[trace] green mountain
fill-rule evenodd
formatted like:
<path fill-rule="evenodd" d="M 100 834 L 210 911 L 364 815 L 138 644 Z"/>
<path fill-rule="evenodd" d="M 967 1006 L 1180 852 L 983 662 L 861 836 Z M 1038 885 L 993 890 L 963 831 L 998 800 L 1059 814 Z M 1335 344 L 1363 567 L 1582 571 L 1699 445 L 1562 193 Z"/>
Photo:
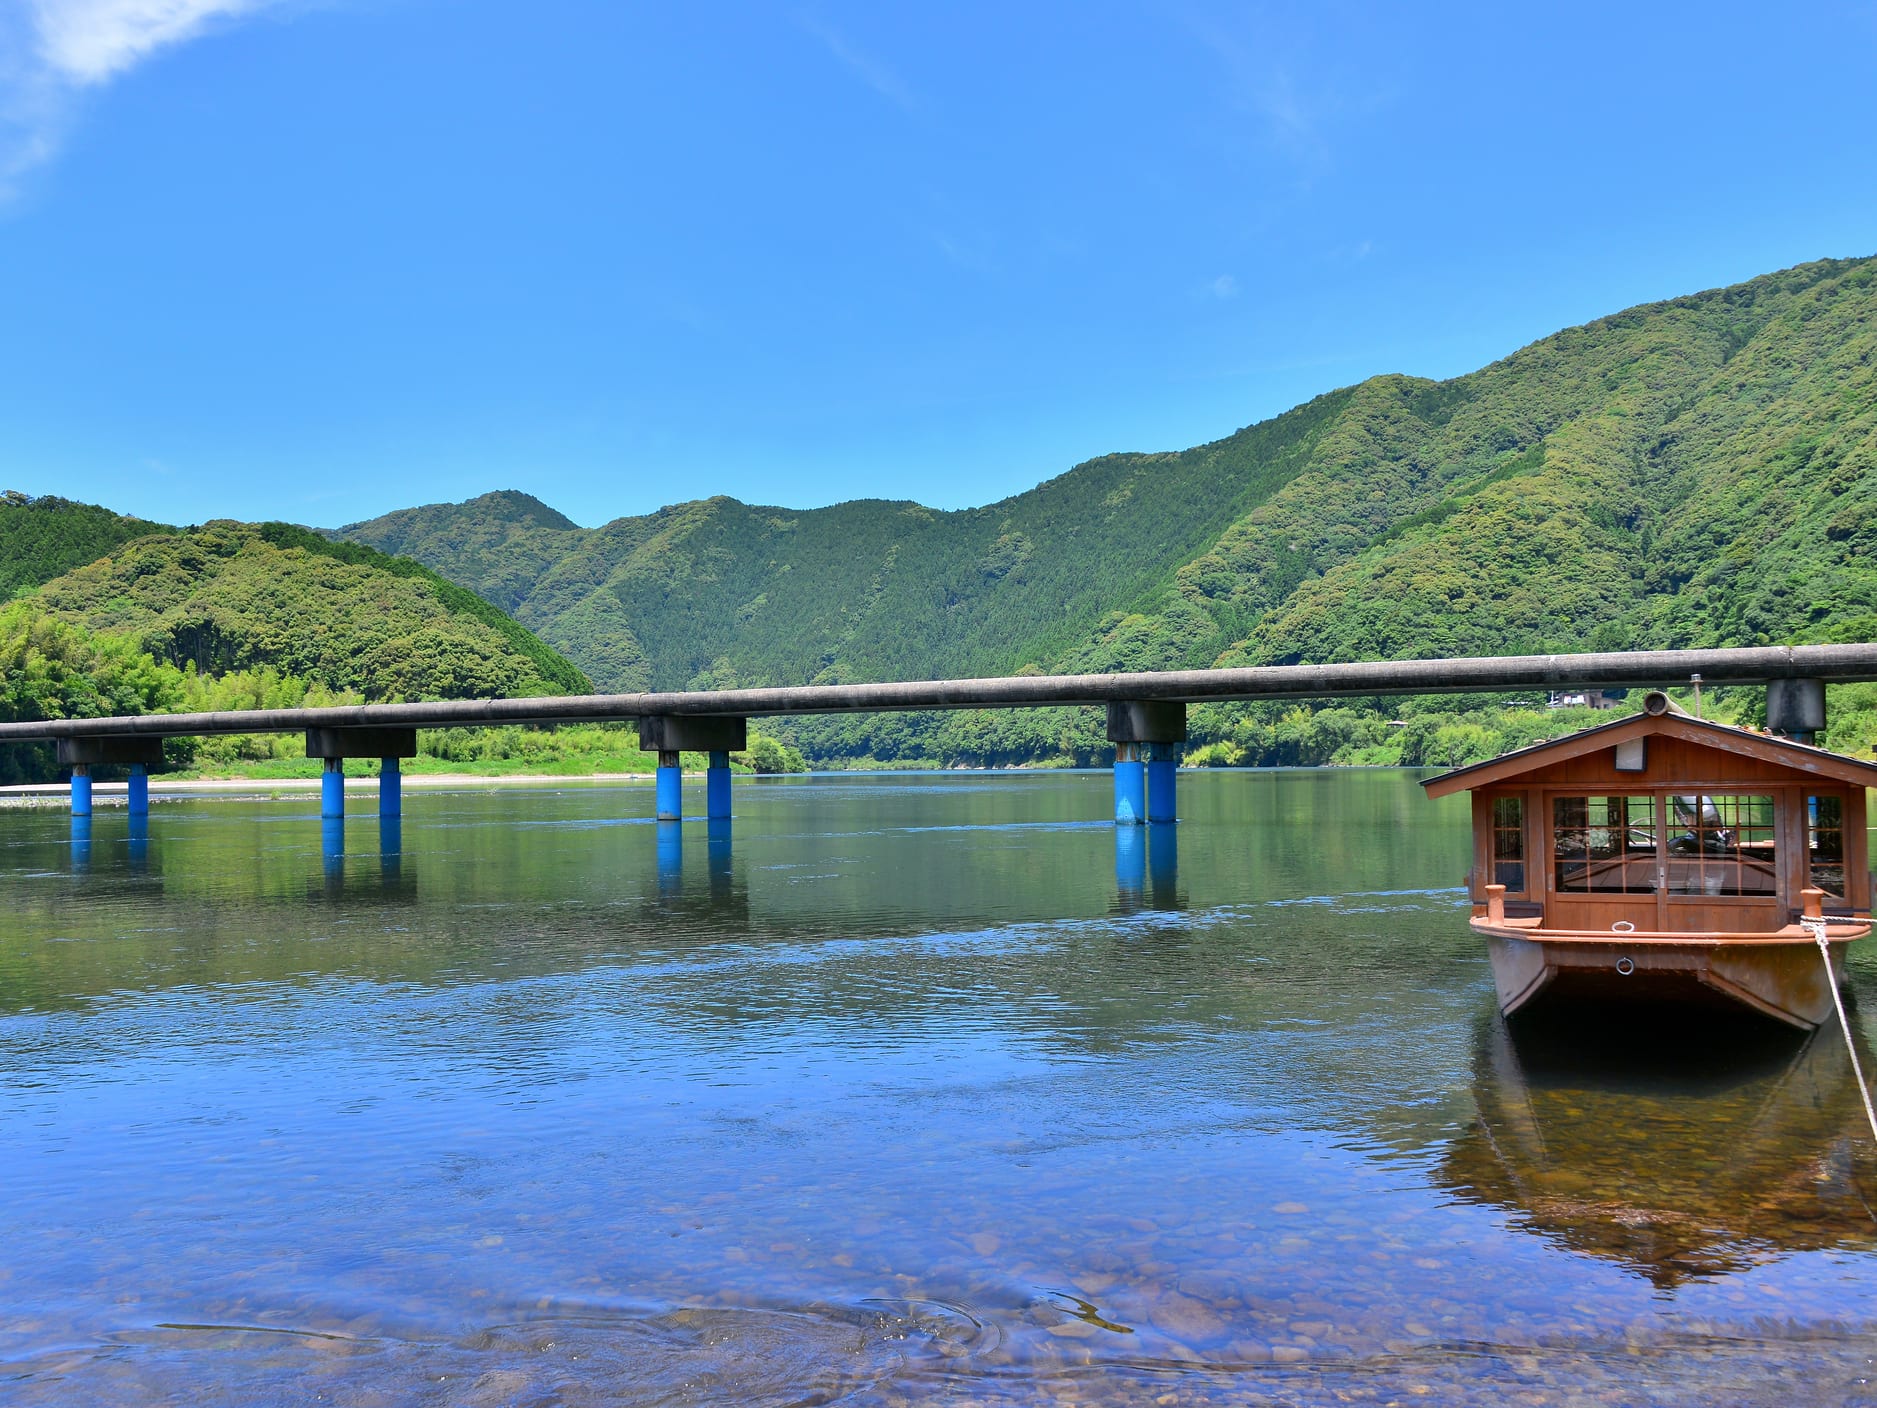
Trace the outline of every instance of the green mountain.
<path fill-rule="evenodd" d="M 802 512 L 713 497 L 583 530 L 528 495 L 508 493 L 413 509 L 339 530 L 342 537 L 410 555 L 506 607 L 610 689 L 660 688 L 1484 653 L 1877 638 L 1877 260 L 1823 260 L 1726 288 L 1636 308 L 1545 338 L 1480 371 L 1444 382 L 1381 375 L 1191 451 L 1104 456 L 1003 502 L 959 513 L 873 500 Z M 991 720 L 804 720 L 794 735 L 826 756 L 1080 756 L 1085 725 L 1014 713 Z M 1211 710 L 1200 723 L 1222 739 L 1259 713 Z"/>
<path fill-rule="evenodd" d="M 944 513 L 906 502 L 860 501 L 807 511 L 751 506 L 721 496 L 586 530 L 558 526 L 538 501 L 513 492 L 407 511 L 339 530 L 344 538 L 415 557 L 514 612 L 607 688 L 624 689 L 1005 673 L 1051 665 L 1079 649 L 1108 612 L 1142 598 L 1300 471 L 1352 393 L 1338 392 L 1213 444 L 1174 454 L 1108 455 L 997 505 Z"/>
<path fill-rule="evenodd" d="M 253 525 L 220 520 L 197 528 L 138 536 L 97 560 L 45 583 L 29 600 L 35 609 L 103 637 L 133 640 L 157 661 L 217 675 L 267 668 L 368 699 L 473 697 L 579 692 L 591 688 L 584 674 L 497 608 L 412 560 L 392 557 L 360 544 L 332 542 L 308 529 L 277 523 Z"/>
<path fill-rule="evenodd" d="M 118 514 L 100 506 L 73 502 L 56 496 L 31 497 L 15 491 L 0 492 L 0 601 L 17 595 L 109 553 L 124 543 L 155 532 L 172 531 L 165 526 Z"/>

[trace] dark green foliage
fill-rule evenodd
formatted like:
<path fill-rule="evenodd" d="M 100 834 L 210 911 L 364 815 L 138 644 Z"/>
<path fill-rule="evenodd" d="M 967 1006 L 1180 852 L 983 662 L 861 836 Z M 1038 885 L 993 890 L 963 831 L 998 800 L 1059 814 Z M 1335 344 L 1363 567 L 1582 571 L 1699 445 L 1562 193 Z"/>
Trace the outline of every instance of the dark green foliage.
<path fill-rule="evenodd" d="M 753 772 L 760 774 L 802 773 L 808 770 L 806 761 L 799 752 L 774 738 L 760 734 L 752 734 L 749 739 L 749 746 L 746 753 L 737 756 L 737 760 L 746 763 Z"/>
<path fill-rule="evenodd" d="M 1108 613 L 1152 597 L 1177 568 L 1298 473 L 1350 394 L 1339 392 L 1212 444 L 1178 454 L 1108 455 L 997 505 L 949 514 L 902 502 L 862 501 L 806 512 L 754 506 L 723 498 L 683 504 L 587 532 L 543 525 L 536 503 L 521 495 L 487 495 L 466 504 L 407 511 L 343 530 L 347 537 L 413 555 L 498 602 L 584 665 L 604 687 L 626 689 L 1000 673 L 1055 660 L 1097 631 Z"/>
<path fill-rule="evenodd" d="M 419 565 L 352 544 L 336 544 L 291 525 L 215 522 L 194 530 L 143 537 L 121 547 L 116 553 L 43 585 L 36 597 L 50 614 L 103 633 L 131 638 L 158 660 L 216 675 L 266 666 L 331 689 L 357 691 L 367 699 L 476 697 L 567 692 L 587 688 L 583 675 L 489 605 Z"/>
<path fill-rule="evenodd" d="M 1868 549 L 1877 503 L 1877 296 L 1866 264 L 1821 263 L 1560 336 L 1581 341 L 1576 360 L 1602 363 L 1605 391 L 1586 413 L 1551 429 L 1542 443 L 1522 449 L 1515 478 L 1467 486 L 1300 589 L 1257 624 L 1230 659 L 1257 662 L 1588 648 L 1603 640 L 1641 647 L 1747 645 L 1820 639 L 1849 623 L 1877 616 L 1877 572 Z M 1521 373 L 1487 399 L 1526 400 L 1550 387 L 1553 371 L 1529 349 L 1479 377 Z"/>
<path fill-rule="evenodd" d="M 31 721 L 143 713 L 170 707 L 180 693 L 181 673 L 160 666 L 128 640 L 99 635 L 48 614 L 37 601 L 28 599 L 0 608 L 0 721 Z M 0 783 L 43 780 L 55 774 L 54 746 L 49 743 L 0 745 Z"/>
<path fill-rule="evenodd" d="M 280 522 L 266 522 L 257 526 L 261 538 L 279 548 L 300 550 L 424 583 L 448 612 L 480 622 L 504 638 L 510 647 L 531 662 L 540 679 L 554 686 L 554 693 L 579 693 L 591 689 L 590 681 L 575 665 L 542 642 L 501 609 L 409 557 L 392 556 L 362 544 L 333 540 L 304 527 Z"/>
<path fill-rule="evenodd" d="M 165 526 L 119 515 L 107 509 L 51 496 L 30 497 L 13 490 L 0 493 L 0 600 L 39 585 L 109 553 L 123 543 L 154 532 L 168 531 Z"/>
<path fill-rule="evenodd" d="M 573 549 L 586 533 L 570 520 L 529 495 L 515 491 L 498 491 L 455 505 L 428 505 L 399 511 L 326 535 L 336 540 L 365 542 L 388 553 L 418 560 L 435 567 L 447 561 L 450 579 L 468 586 L 505 611 L 513 612 L 549 568 Z"/>

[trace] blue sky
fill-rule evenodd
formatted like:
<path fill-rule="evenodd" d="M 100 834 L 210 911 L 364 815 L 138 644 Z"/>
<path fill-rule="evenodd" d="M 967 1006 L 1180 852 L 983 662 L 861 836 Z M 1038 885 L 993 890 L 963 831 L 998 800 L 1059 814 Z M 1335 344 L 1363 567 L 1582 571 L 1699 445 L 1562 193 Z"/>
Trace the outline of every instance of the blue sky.
<path fill-rule="evenodd" d="M 524 487 L 586 524 L 712 493 L 801 507 L 872 495 L 956 507 L 996 500 L 1106 451 L 1185 448 L 1377 372 L 1461 374 L 1563 325 L 1822 256 L 1877 254 L 1877 3 L 1800 5 L 632 4 L 461 0 L 0 0 L 0 486 L 81 498 L 168 521 L 276 517 L 332 526 L 411 504 Z"/>

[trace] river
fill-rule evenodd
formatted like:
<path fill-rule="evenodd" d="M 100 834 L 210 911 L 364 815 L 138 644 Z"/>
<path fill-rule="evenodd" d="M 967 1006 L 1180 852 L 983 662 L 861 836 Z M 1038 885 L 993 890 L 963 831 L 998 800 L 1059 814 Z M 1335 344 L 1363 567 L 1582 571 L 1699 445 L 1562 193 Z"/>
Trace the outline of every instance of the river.
<path fill-rule="evenodd" d="M 11 1403 L 674 1404 L 1877 1403 L 1877 1168 L 1839 1036 L 1704 1027 L 1642 1042 L 1603 1017 L 1507 1031 L 1465 909 L 1466 800 L 1429 803 L 1406 772 L 1300 770 L 1182 774 L 1180 825 L 1116 834 L 1105 775 L 1029 773 L 738 779 L 733 827 L 649 822 L 650 788 L 583 785 L 409 791 L 401 829 L 386 832 L 359 797 L 341 837 L 324 833 L 309 794 L 160 798 L 141 837 L 122 810 L 101 809 L 84 835 L 56 809 L 0 811 L 0 1292 L 0 1401 Z M 1851 964 L 1864 1011 L 1877 999 L 1877 954 Z"/>

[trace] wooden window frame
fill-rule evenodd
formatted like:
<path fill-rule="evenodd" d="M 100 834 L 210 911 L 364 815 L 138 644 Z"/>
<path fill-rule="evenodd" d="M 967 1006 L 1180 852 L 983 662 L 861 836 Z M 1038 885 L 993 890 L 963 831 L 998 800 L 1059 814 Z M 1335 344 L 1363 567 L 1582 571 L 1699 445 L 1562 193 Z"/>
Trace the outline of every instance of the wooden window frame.
<path fill-rule="evenodd" d="M 1543 832 L 1541 854 L 1544 866 L 1542 898 L 1548 912 L 1555 900 L 1568 904 L 1605 902 L 1655 908 L 1655 928 L 1662 932 L 1704 929 L 1678 920 L 1677 911 L 1711 906 L 1748 914 L 1797 905 L 1799 886 L 1794 883 L 1792 857 L 1804 858 L 1803 847 L 1796 850 L 1787 839 L 1795 809 L 1802 812 L 1808 785 L 1711 779 L 1644 785 L 1637 783 L 1588 783 L 1548 784 L 1533 790 L 1542 802 L 1536 809 Z M 1669 833 L 1667 822 L 1671 797 L 1694 795 L 1753 795 L 1773 797 L 1776 889 L 1773 895 L 1719 895 L 1670 893 L 1665 886 Z M 1651 892 L 1596 892 L 1562 891 L 1556 887 L 1554 818 L 1556 798 L 1618 795 L 1653 798 L 1657 864 L 1657 888 Z M 1742 923 L 1725 927 L 1755 928 L 1759 926 Z"/>
<path fill-rule="evenodd" d="M 1856 889 L 1853 859 L 1852 822 L 1854 811 L 1851 797 L 1846 793 L 1809 785 L 1802 790 L 1797 800 L 1794 830 L 1798 841 L 1799 877 L 1803 886 L 1825 887 L 1813 880 L 1812 826 L 1809 802 L 1813 798 L 1836 800 L 1839 804 L 1838 830 L 1842 857 L 1840 864 L 1844 870 L 1843 895 L 1834 896 L 1828 889 L 1825 894 L 1840 904 L 1852 905 Z"/>
<path fill-rule="evenodd" d="M 1492 801 L 1512 795 L 1521 798 L 1525 822 L 1526 884 L 1522 892 L 1507 891 L 1507 898 L 1550 905 L 1555 899 L 1571 903 L 1596 898 L 1596 892 L 1559 892 L 1554 869 L 1553 800 L 1556 796 L 1649 795 L 1657 799 L 1658 864 L 1662 864 L 1668 838 L 1666 798 L 1676 795 L 1770 795 L 1775 798 L 1775 844 L 1777 887 L 1775 896 L 1675 895 L 1656 890 L 1657 927 L 1665 932 L 1677 927 L 1672 921 L 1673 908 L 1707 905 L 1750 912 L 1780 905 L 1795 913 L 1800 903 L 1800 891 L 1810 884 L 1806 797 L 1814 795 L 1837 796 L 1842 802 L 1847 892 L 1842 903 L 1855 913 L 1869 913 L 1871 904 L 1867 833 L 1867 790 L 1818 779 L 1798 779 L 1788 782 L 1700 779 L 1653 785 L 1626 778 L 1621 784 L 1587 783 L 1497 785 L 1472 792 L 1475 821 L 1471 899 L 1484 904 L 1486 885 L 1492 881 Z M 1609 896 L 1647 906 L 1650 894 Z"/>

